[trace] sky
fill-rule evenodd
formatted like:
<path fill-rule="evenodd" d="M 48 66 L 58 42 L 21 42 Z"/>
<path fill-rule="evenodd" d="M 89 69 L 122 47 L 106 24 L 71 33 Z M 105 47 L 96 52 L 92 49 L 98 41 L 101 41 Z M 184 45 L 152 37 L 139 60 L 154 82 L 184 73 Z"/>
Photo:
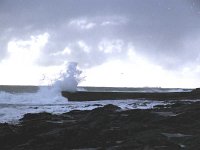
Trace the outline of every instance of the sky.
<path fill-rule="evenodd" d="M 87 86 L 155 87 L 168 87 L 195 88 L 200 86 L 200 0 L 61 0 L 57 1 L 53 0 L 0 0 L 0 84 L 32 85 L 47 84 L 51 84 L 66 68 L 68 62 L 77 62 L 80 68 L 83 72 L 84 80 L 79 84 Z"/>

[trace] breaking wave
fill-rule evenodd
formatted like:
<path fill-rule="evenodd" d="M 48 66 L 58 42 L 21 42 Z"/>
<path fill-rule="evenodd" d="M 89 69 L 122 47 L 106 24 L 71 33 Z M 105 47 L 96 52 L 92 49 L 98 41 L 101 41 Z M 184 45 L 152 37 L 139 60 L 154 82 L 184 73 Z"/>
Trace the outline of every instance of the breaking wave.
<path fill-rule="evenodd" d="M 53 84 L 49 86 L 45 86 L 39 87 L 39 89 L 37 91 L 33 92 L 25 92 L 23 91 L 19 92 L 15 92 L 11 90 L 9 92 L 5 91 L 1 91 L 0 94 L 0 104 L 63 104 L 67 103 L 67 99 L 63 97 L 62 98 L 61 91 L 68 91 L 72 92 L 76 91 L 78 84 L 79 83 L 81 79 L 80 78 L 81 71 L 78 69 L 77 68 L 77 63 L 73 62 L 72 62 L 70 63 L 69 64 L 67 70 L 59 76 L 59 78 L 55 80 Z"/>

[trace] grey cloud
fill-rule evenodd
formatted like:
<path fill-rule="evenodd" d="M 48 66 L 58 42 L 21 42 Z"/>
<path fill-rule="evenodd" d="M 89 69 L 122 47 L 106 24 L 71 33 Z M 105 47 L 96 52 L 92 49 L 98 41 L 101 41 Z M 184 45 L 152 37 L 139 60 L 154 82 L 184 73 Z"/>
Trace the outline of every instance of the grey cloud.
<path fill-rule="evenodd" d="M 46 54 L 48 53 L 44 52 L 42 58 L 43 58 L 40 62 L 40 64 L 46 65 L 61 64 L 66 60 L 79 62 L 80 67 L 90 67 L 94 66 L 99 65 L 103 62 L 104 62 L 110 59 L 125 59 L 127 55 L 128 54 L 123 51 L 127 49 L 126 44 L 121 40 L 117 39 L 115 40 L 108 41 L 106 40 L 102 40 L 98 43 L 93 44 L 93 45 L 86 41 L 77 41 L 69 44 L 61 50 L 59 51 L 51 51 L 53 52 Z"/>
<path fill-rule="evenodd" d="M 160 64 L 167 68 L 179 67 L 192 61 L 197 61 L 194 63 L 199 63 L 199 49 L 200 45 L 198 41 L 200 30 L 200 9 L 198 0 L 167 0 L 106 0 L 61 0 L 57 1 L 51 0 L 0 0 L 0 47 L 0 60 L 6 56 L 6 46 L 9 41 L 13 39 L 27 39 L 32 35 L 36 35 L 48 32 L 50 36 L 49 41 L 43 51 L 42 58 L 37 62 L 41 65 L 52 65 L 59 64 L 66 60 L 79 61 L 82 66 L 89 67 L 100 64 L 110 58 L 126 59 L 127 47 L 127 43 L 132 43 L 140 54 L 144 55 L 156 63 Z M 99 51 L 99 44 L 105 39 L 112 41 L 118 39 L 124 40 L 124 44 L 121 48 L 121 52 L 108 54 L 103 51 Z M 85 52 L 77 43 L 77 41 L 84 41 L 91 49 L 90 53 Z M 73 51 L 69 54 L 61 55 L 61 53 L 67 46 Z M 57 52 L 60 52 L 60 55 L 53 55 Z"/>

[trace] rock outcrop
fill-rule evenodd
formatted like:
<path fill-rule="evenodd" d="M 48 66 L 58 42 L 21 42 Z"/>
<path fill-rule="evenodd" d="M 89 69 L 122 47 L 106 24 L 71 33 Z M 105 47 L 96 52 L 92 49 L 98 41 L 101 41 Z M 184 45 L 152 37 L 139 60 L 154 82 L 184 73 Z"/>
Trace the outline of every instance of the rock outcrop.
<path fill-rule="evenodd" d="M 171 106 L 157 106 L 156 108 L 147 110 L 129 110 L 123 111 L 118 107 L 111 105 L 109 105 L 89 111 L 82 111 L 76 110 L 59 115 L 54 115 L 47 113 L 27 114 L 21 119 L 19 124 L 13 125 L 5 123 L 0 125 L 0 150 L 52 150 L 59 149 L 57 150 L 79 149 L 83 150 L 88 149 L 95 150 L 108 149 L 113 150 L 117 149 L 152 150 L 177 150 L 182 149 L 193 150 L 199 149 L 200 145 L 200 102 L 188 103 L 178 102 Z"/>

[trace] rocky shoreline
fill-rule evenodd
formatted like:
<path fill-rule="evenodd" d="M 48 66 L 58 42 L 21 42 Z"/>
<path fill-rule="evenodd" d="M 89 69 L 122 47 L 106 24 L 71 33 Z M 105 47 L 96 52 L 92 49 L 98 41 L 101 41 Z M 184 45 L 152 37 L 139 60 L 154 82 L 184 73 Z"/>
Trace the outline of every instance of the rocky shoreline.
<path fill-rule="evenodd" d="M 126 150 L 124 149 L 145 150 L 180 150 L 178 149 L 194 150 L 199 149 L 200 145 L 200 102 L 195 102 L 191 103 L 178 101 L 171 106 L 157 106 L 153 109 L 143 110 L 122 110 L 118 107 L 113 105 L 107 105 L 103 107 L 88 111 L 82 111 L 76 110 L 59 115 L 54 115 L 47 113 L 27 114 L 21 119 L 19 124 L 14 125 L 5 123 L 0 125 L 0 150 L 54 150 L 56 149 L 61 150 L 76 149 L 87 150 L 85 149 L 94 150 L 98 150 L 107 149 L 112 150 L 119 149 Z"/>

